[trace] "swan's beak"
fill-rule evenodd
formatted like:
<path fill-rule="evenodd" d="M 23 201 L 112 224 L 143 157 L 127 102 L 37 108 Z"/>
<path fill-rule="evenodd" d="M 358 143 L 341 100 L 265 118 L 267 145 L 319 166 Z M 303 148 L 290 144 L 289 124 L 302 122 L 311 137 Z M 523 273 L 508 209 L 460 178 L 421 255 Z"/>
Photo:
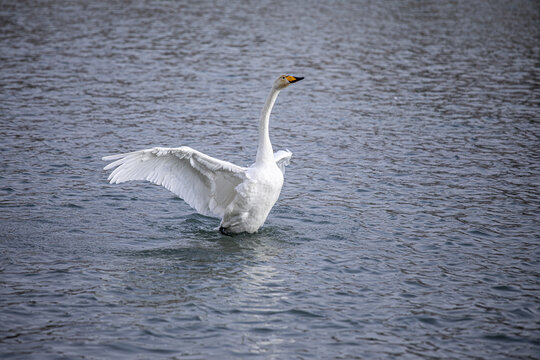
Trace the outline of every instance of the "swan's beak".
<path fill-rule="evenodd" d="M 287 76 L 286 79 L 291 83 L 293 83 L 301 80 L 305 78 L 303 77 L 297 77 L 291 76 Z"/>

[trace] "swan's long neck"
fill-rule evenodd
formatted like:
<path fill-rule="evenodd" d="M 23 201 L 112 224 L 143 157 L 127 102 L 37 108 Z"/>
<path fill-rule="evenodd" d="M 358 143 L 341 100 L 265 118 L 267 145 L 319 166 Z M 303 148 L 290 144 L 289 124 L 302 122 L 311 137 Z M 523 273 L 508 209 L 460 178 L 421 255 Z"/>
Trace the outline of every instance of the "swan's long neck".
<path fill-rule="evenodd" d="M 274 161 L 272 145 L 271 144 L 269 134 L 269 120 L 271 112 L 280 90 L 272 88 L 272 90 L 266 101 L 266 102 L 262 110 L 259 125 L 259 142 L 256 161 L 256 164 L 261 164 L 270 162 Z"/>

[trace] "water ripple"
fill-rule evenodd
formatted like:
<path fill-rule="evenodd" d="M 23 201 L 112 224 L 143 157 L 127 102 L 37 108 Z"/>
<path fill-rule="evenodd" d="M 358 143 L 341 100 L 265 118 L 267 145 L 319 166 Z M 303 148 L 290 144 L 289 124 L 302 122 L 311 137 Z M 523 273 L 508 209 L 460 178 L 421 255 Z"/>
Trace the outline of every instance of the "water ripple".
<path fill-rule="evenodd" d="M 370 1 L 339 3 L 306 0 L 299 2 L 198 3 L 160 2 L 4 2 L 0 11 L 0 136 L 0 188 L 1 358 L 97 358 L 336 358 L 534 358 L 540 351 L 537 326 L 540 311 L 538 230 L 539 186 L 539 11 L 535 1 L 450 2 Z M 280 199 L 260 233 L 226 238 L 217 233 L 218 220 L 195 214 L 185 203 L 157 186 L 139 183 L 108 185 L 101 156 L 153 146 L 189 146 L 242 165 L 252 164 L 256 150 L 256 121 L 272 78 L 284 72 L 305 76 L 305 81 L 281 94 L 271 119 L 273 147 L 291 149 L 294 154 Z"/>

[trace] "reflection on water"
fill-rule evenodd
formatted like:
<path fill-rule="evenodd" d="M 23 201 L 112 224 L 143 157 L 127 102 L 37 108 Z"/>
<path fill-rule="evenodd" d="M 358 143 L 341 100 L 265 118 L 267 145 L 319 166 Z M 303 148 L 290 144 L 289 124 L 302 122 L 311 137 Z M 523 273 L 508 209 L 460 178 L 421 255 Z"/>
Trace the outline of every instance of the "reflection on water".
<path fill-rule="evenodd" d="M 532 358 L 538 351 L 538 248 L 539 168 L 538 141 L 540 9 L 535 1 L 367 1 L 336 3 L 306 0 L 299 2 L 180 3 L 176 2 L 4 2 L 0 8 L 0 167 L 0 241 L 1 303 L 0 352 L 2 358 L 264 358 Z M 294 154 L 280 199 L 259 234 L 223 237 L 215 230 L 220 221 L 195 214 L 185 203 L 157 186 L 133 183 L 109 186 L 101 156 L 155 146 L 189 146 L 240 165 L 252 164 L 256 151 L 257 119 L 273 78 L 282 72 L 306 76 L 302 83 L 279 98 L 270 121 L 274 149 L 289 148 Z"/>

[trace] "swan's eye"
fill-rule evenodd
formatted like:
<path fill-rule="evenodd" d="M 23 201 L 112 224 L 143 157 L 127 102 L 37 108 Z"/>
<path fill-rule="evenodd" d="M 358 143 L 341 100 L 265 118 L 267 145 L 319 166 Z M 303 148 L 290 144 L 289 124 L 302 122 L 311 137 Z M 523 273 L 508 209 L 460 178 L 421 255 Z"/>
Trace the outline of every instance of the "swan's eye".
<path fill-rule="evenodd" d="M 285 79 L 285 76 L 282 76 L 282 79 Z"/>

